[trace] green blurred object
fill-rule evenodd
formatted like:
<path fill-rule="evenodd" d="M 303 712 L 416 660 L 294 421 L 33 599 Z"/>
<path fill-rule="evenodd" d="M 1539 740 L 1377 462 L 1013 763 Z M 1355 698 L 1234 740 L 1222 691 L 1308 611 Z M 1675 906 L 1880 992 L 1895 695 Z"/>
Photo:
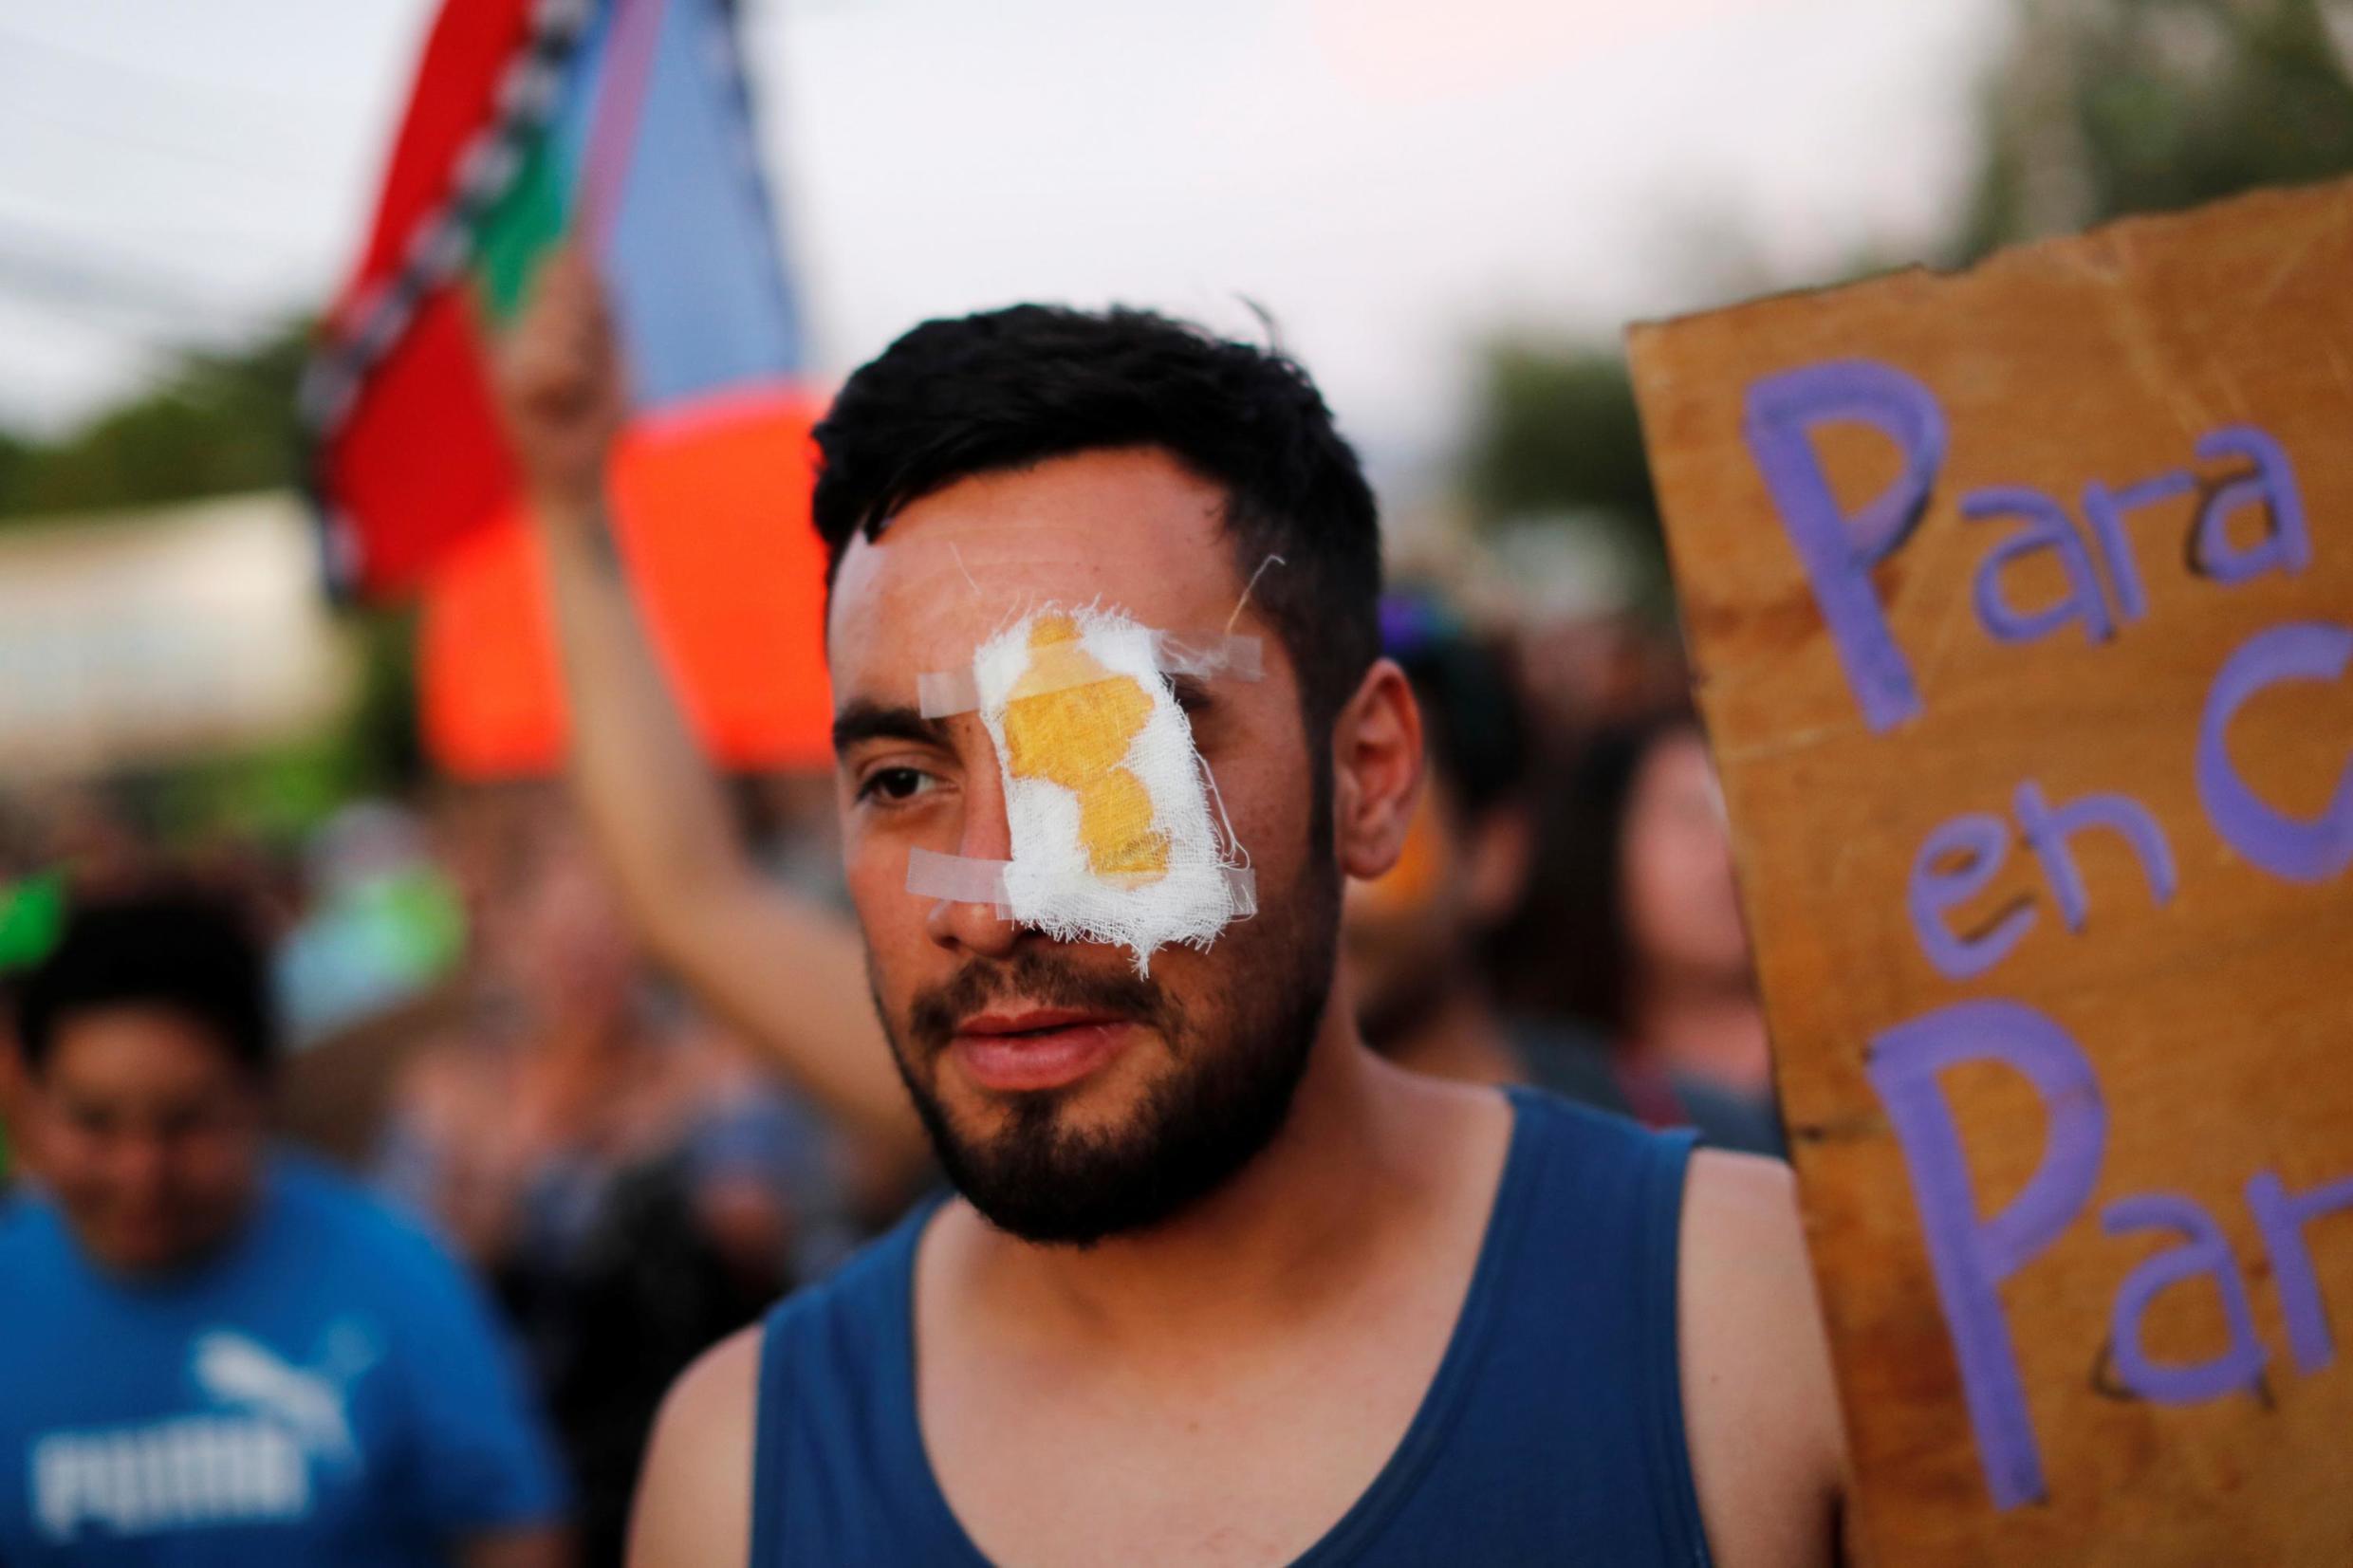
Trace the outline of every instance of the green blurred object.
<path fill-rule="evenodd" d="M 24 878 L 0 893 L 0 974 L 28 967 L 46 956 L 63 931 L 67 887 L 63 871 L 53 870 Z"/>
<path fill-rule="evenodd" d="M 29 876 L 0 891 L 0 978 L 39 962 L 54 946 L 63 929 L 66 900 L 66 877 L 61 869 Z M 6 1123 L 0 1121 L 0 1193 L 6 1193 L 14 1176 L 13 1154 Z M 4 1041 L 0 1041 L 0 1050 L 12 1048 Z"/>

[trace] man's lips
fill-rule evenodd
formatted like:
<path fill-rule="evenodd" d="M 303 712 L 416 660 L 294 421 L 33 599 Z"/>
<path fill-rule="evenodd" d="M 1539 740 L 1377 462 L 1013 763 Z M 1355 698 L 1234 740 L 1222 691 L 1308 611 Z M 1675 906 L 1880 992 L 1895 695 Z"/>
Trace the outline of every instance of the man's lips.
<path fill-rule="evenodd" d="M 1001 1036 L 1028 1034 L 1080 1025 L 1123 1022 L 1120 1015 L 1095 1010 L 1068 1008 L 1022 1007 L 1018 1009 L 985 1012 L 972 1015 L 957 1024 L 956 1035 Z"/>
<path fill-rule="evenodd" d="M 1118 1053 L 1135 1026 L 1132 1021 L 1116 1014 L 1078 1009 L 1032 1008 L 977 1013 L 960 1023 L 949 1045 L 968 1075 L 982 1088 L 1002 1092 L 1040 1091 L 1063 1087 L 1087 1076 Z"/>

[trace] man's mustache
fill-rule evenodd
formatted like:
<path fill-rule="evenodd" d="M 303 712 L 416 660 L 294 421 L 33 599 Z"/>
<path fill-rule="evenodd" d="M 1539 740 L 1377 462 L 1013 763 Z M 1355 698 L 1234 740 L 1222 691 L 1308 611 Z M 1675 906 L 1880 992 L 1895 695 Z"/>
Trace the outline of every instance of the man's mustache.
<path fill-rule="evenodd" d="M 1010 998 L 1044 1006 L 1108 1013 L 1149 1025 L 1164 1025 L 1170 1022 L 1170 1004 L 1158 986 L 1123 967 L 1097 971 L 1034 950 L 1023 951 L 1008 962 L 973 960 L 944 984 L 917 993 L 910 1005 L 908 1037 L 926 1059 L 946 1047 L 961 1022 L 994 1002 Z M 1173 1040 L 1176 1031 L 1161 1026 L 1159 1033 Z"/>

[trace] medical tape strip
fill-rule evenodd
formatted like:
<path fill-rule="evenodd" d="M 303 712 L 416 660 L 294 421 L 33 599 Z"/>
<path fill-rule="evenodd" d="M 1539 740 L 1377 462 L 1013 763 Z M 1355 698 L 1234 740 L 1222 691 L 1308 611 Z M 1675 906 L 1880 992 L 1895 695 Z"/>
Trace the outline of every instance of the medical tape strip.
<path fill-rule="evenodd" d="M 1010 902 L 1004 879 L 1010 861 L 941 854 L 918 846 L 910 848 L 905 887 L 909 894 L 955 902 L 993 905 L 1001 917 L 1010 917 Z M 1221 868 L 1234 901 L 1234 918 L 1244 918 L 1255 914 L 1254 872 L 1250 866 Z"/>
<path fill-rule="evenodd" d="M 1155 664 L 1163 674 L 1257 680 L 1264 676 L 1260 640 L 1252 635 L 1153 633 Z M 1019 690 L 1024 697 L 1037 696 L 1111 677 L 1102 665 L 1072 642 L 1035 650 Z M 924 718 L 937 718 L 976 710 L 981 705 L 973 672 L 967 670 L 923 673 L 917 676 L 918 709 Z"/>

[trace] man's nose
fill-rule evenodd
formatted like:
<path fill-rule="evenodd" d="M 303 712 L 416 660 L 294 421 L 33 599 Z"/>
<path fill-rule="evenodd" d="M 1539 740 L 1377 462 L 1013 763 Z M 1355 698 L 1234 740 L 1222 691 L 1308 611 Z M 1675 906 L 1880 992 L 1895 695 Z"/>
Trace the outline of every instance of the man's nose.
<path fill-rule="evenodd" d="M 968 769 L 960 839 L 954 853 L 967 858 L 993 862 L 1009 861 L 1011 855 L 1010 826 L 1001 775 L 991 753 L 984 766 Z M 936 902 L 927 915 L 926 930 L 932 940 L 943 947 L 960 948 L 987 957 L 1007 957 L 1021 939 L 1023 928 L 1000 915 L 994 903 L 943 899 Z"/>

